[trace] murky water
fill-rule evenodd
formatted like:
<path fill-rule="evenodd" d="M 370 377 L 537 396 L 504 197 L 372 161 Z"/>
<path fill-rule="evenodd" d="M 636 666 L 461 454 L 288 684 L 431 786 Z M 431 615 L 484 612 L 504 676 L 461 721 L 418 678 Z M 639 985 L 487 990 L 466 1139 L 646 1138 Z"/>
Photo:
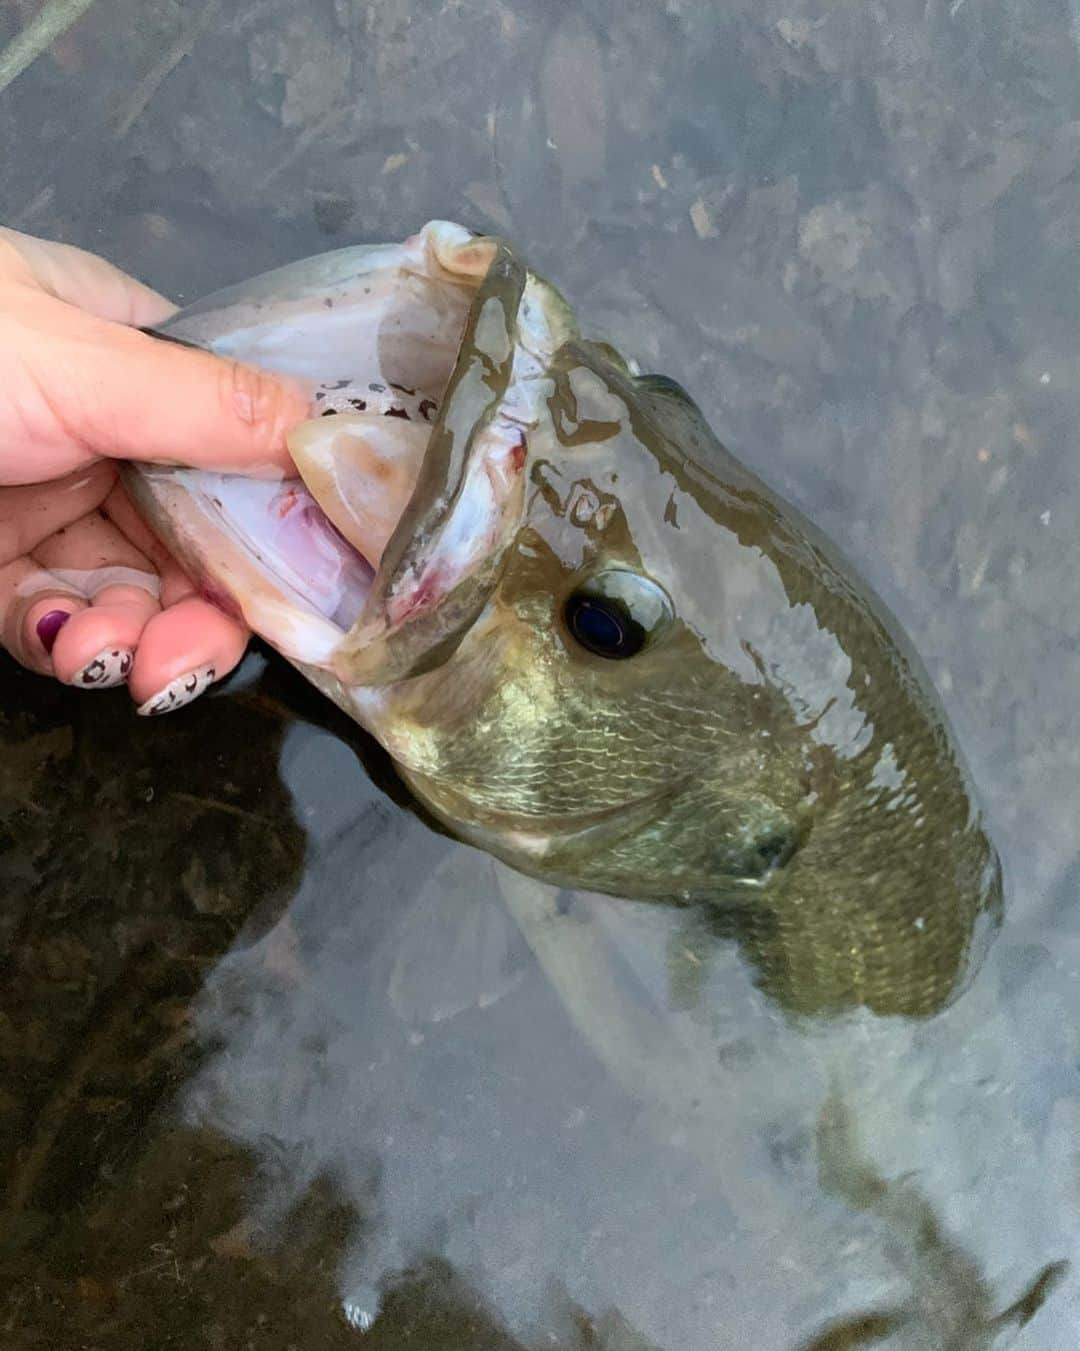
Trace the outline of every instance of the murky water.
<path fill-rule="evenodd" d="M 431 215 L 505 232 L 631 355 L 684 381 L 731 448 L 830 532 L 899 616 L 931 669 L 972 768 L 1008 873 L 1007 921 L 976 981 L 950 1012 L 921 1026 L 866 1018 L 794 1027 L 758 992 L 734 948 L 721 954 L 692 1007 L 671 1006 L 671 916 L 610 901 L 563 913 L 433 831 L 411 810 L 383 758 L 281 663 L 254 650 L 234 679 L 180 717 L 137 725 L 121 694 L 73 695 L 3 665 L 0 768 L 3 985 L 0 989 L 0 1327 L 6 1346 L 23 1349 L 575 1346 L 613 1348 L 961 1347 L 1074 1348 L 1080 1335 L 1080 1272 L 1044 1282 L 1008 1329 L 993 1322 L 1050 1264 L 1075 1259 L 1080 1225 L 1080 883 L 1075 828 L 1080 802 L 1076 426 L 1080 424 L 1080 14 L 1050 0 L 1011 4 L 959 0 L 656 2 L 100 0 L 0 94 L 0 199 L 6 224 L 96 249 L 181 300 L 325 246 L 405 236 Z M 538 964 L 528 914 L 561 921 L 561 987 Z M 830 1091 L 846 1103 L 835 1170 L 822 1166 L 819 1124 Z M 0 11 L 0 44 L 33 20 L 37 0 L 15 0 Z"/>

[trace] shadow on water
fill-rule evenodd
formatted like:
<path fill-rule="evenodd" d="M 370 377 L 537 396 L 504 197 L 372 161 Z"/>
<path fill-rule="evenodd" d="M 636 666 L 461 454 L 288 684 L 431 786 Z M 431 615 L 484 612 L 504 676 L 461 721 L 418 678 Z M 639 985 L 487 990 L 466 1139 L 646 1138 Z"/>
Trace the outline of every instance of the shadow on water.
<path fill-rule="evenodd" d="M 1080 1296 L 1057 1266 L 1080 1232 L 1077 872 L 1075 477 L 1076 228 L 1080 147 L 1075 16 L 1059 5 L 890 2 L 876 8 L 774 3 L 628 5 L 501 0 L 175 4 L 100 0 L 0 94 L 4 223 L 99 250 L 181 299 L 332 244 L 403 236 L 432 215 L 509 233 L 638 359 L 687 383 L 724 439 L 838 540 L 899 615 L 928 663 L 979 782 L 1010 882 L 1008 923 L 970 990 L 936 1019 L 785 1019 L 728 937 L 686 928 L 681 917 L 534 890 L 432 830 L 410 805 L 385 759 L 283 665 L 253 653 L 228 688 L 177 718 L 136 723 L 121 697 L 76 698 L 3 664 L 0 762 L 0 1335 L 14 1349 L 358 1346 L 367 1314 L 383 1309 L 363 1345 L 432 1347 L 939 1348 L 1074 1348 Z M 0 13 L 0 47 L 37 14 L 36 0 L 18 0 Z"/>
<path fill-rule="evenodd" d="M 175 1120 L 175 1093 L 223 1043 L 197 1037 L 191 1010 L 207 974 L 234 943 L 241 954 L 278 925 L 304 870 L 307 843 L 276 772 L 283 738 L 306 718 L 334 723 L 338 715 L 286 669 L 252 652 L 222 698 L 209 700 L 182 728 L 148 722 L 134 740 L 130 710 L 122 697 L 86 702 L 4 664 L 6 751 L 0 777 L 3 829 L 3 993 L 0 1003 L 2 1207 L 0 1211 L 0 1273 L 5 1337 L 12 1346 L 241 1345 L 245 1337 L 271 1335 L 281 1347 L 300 1337 L 330 1346 L 351 1344 L 355 1335 L 341 1318 L 335 1286 L 342 1244 L 355 1222 L 324 1184 L 298 1197 L 271 1244 L 250 1223 L 250 1199 L 258 1181 L 261 1140 L 238 1142 Z M 433 1332 L 445 1347 L 511 1345 L 446 1271 L 422 1280 L 416 1275 L 390 1302 L 374 1346 Z M 405 797 L 378 748 L 355 735 L 371 764 L 372 780 L 359 773 L 353 785 L 381 820 L 398 814 L 376 782 Z"/>

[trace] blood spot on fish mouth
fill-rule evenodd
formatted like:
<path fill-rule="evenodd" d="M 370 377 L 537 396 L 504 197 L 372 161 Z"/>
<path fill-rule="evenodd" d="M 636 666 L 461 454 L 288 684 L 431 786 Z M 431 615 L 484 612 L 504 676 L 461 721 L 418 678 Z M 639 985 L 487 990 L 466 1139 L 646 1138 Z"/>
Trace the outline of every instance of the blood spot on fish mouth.
<path fill-rule="evenodd" d="M 294 509 L 298 502 L 298 497 L 295 489 L 291 489 L 286 492 L 278 505 L 278 512 L 279 518 L 284 518 L 288 513 Z"/>
<path fill-rule="evenodd" d="M 444 594 L 443 576 L 441 570 L 437 568 L 422 579 L 414 591 L 398 598 L 390 607 L 390 618 L 393 623 L 400 623 L 428 608 Z"/>
<path fill-rule="evenodd" d="M 518 444 L 512 450 L 510 454 L 510 464 L 513 471 L 520 472 L 524 466 L 527 458 L 527 444 L 523 435 Z"/>

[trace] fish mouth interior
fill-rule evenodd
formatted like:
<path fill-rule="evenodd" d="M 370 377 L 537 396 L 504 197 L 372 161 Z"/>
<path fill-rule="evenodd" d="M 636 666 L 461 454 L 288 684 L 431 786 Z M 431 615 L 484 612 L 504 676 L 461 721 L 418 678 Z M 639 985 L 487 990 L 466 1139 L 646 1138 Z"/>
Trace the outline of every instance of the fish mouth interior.
<path fill-rule="evenodd" d="M 356 623 L 371 592 L 383 543 L 407 507 L 458 355 L 478 283 L 477 276 L 427 275 L 407 264 L 343 277 L 289 304 L 257 305 L 242 307 L 230 333 L 199 343 L 201 325 L 214 317 L 193 309 L 162 333 L 300 379 L 312 393 L 312 420 L 297 431 L 317 438 L 325 421 L 331 458 L 349 459 L 349 427 L 362 424 L 366 448 L 359 475 L 375 526 L 344 534 L 319 501 L 326 493 L 300 475 L 277 482 L 201 471 L 166 471 L 212 523 L 217 543 L 195 560 L 179 545 L 183 559 L 219 596 L 222 584 L 250 625 L 291 657 L 316 662 Z M 143 467 L 153 487 L 161 499 L 167 490 L 162 474 Z M 178 511 L 174 500 L 165 506 L 174 519 Z"/>
<path fill-rule="evenodd" d="M 320 667 L 348 689 L 397 683 L 443 663 L 486 607 L 525 511 L 530 431 L 542 422 L 549 363 L 578 330 L 566 302 L 496 239 L 480 237 L 447 222 L 431 222 L 405 244 L 342 251 L 287 267 L 200 303 L 165 324 L 163 335 L 300 379 L 310 391 L 312 417 L 288 434 L 298 476 L 275 483 L 196 470 L 139 466 L 123 476 L 177 557 L 211 598 L 244 619 L 250 628 L 304 668 Z"/>
<path fill-rule="evenodd" d="M 211 494 L 231 533 L 260 563 L 269 576 L 345 634 L 357 621 L 369 596 L 380 559 L 376 541 L 350 540 L 334 523 L 300 474 L 274 483 L 231 475 L 206 475 L 202 490 Z M 361 376 L 338 384 L 324 403 L 316 405 L 321 417 L 348 417 L 348 404 L 365 404 L 370 409 L 381 391 L 386 408 L 376 407 L 376 416 L 399 420 L 427 433 L 428 417 L 414 406 L 421 402 L 437 408 L 440 388 L 429 385 L 422 399 L 396 399 L 394 387 L 374 373 L 371 379 Z M 372 514 L 383 517 L 391 530 L 405 510 L 421 461 L 399 465 L 400 472 L 392 477 L 376 465 L 368 480 Z"/>

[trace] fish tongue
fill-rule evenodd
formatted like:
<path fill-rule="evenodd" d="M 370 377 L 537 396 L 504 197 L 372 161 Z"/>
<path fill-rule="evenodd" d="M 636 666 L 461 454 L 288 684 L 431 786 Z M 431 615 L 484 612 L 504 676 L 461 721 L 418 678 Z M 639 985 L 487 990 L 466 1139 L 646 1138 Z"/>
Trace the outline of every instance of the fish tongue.
<path fill-rule="evenodd" d="M 378 568 L 384 549 L 412 494 L 431 432 L 430 425 L 372 413 L 354 413 L 314 418 L 297 426 L 288 437 L 288 448 L 308 491 L 335 527 L 372 566 Z"/>

